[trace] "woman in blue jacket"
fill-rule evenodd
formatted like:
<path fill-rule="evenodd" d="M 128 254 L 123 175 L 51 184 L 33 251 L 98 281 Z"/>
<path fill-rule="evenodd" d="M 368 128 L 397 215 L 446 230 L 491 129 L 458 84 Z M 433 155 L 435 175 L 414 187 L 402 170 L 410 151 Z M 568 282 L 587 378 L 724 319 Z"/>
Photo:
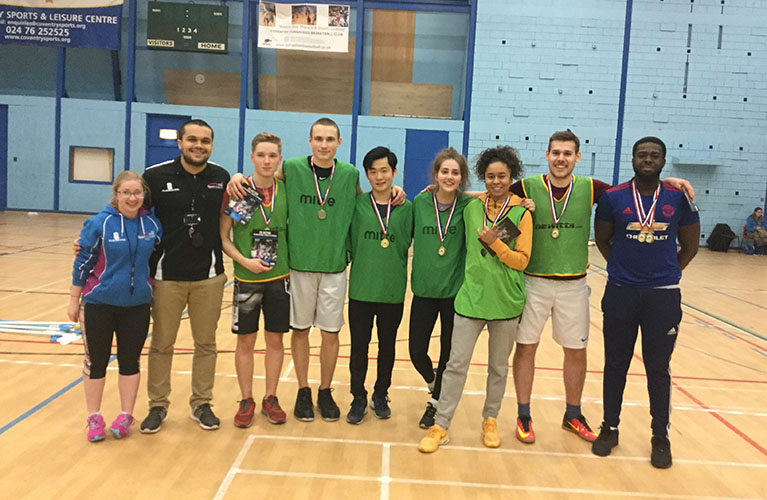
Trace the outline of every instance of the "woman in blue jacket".
<path fill-rule="evenodd" d="M 113 184 L 113 198 L 102 212 L 86 220 L 80 235 L 80 250 L 74 264 L 68 316 L 70 320 L 81 323 L 85 348 L 83 382 L 88 412 L 88 440 L 94 442 L 105 439 L 105 423 L 100 409 L 113 335 L 117 337 L 118 381 L 122 411 L 109 427 L 116 438 L 126 437 L 134 420 L 132 415 L 140 380 L 139 358 L 148 332 L 152 294 L 149 270 L 149 259 L 162 234 L 160 222 L 143 207 L 150 190 L 140 175 L 132 171 L 125 171 L 118 175 Z"/>

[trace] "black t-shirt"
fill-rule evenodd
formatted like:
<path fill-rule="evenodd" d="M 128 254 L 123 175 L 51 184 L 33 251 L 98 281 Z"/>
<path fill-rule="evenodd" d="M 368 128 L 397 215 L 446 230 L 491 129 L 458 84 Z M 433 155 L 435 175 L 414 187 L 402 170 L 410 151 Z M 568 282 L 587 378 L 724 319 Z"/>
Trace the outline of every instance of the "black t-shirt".
<path fill-rule="evenodd" d="M 151 272 L 154 279 L 181 281 L 197 281 L 214 277 L 224 272 L 221 242 L 219 231 L 219 219 L 226 186 L 230 177 L 229 173 L 219 165 L 209 162 L 203 171 L 196 175 L 186 172 L 177 156 L 174 160 L 148 167 L 143 175 L 150 188 L 155 214 L 162 224 L 164 234 L 150 261 Z M 200 220 L 193 225 L 192 235 L 190 235 L 191 220 Z"/>

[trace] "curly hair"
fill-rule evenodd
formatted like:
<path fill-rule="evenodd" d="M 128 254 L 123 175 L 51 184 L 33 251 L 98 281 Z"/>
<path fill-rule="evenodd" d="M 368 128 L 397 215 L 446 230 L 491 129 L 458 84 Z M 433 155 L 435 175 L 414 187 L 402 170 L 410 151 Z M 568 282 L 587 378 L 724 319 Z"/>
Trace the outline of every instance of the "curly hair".
<path fill-rule="evenodd" d="M 484 180 L 487 169 L 489 165 L 495 162 L 500 162 L 506 165 L 509 170 L 510 175 L 512 179 L 517 179 L 521 178 L 524 170 L 523 164 L 516 149 L 510 146 L 504 146 L 500 145 L 495 147 L 484 150 L 475 158 L 475 171 L 479 180 Z"/>

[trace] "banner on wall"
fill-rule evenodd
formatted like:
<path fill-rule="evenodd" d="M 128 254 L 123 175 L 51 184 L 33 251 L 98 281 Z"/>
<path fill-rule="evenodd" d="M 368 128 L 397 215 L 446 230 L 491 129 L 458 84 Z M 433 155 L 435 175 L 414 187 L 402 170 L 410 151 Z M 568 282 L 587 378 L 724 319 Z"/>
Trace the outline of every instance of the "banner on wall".
<path fill-rule="evenodd" d="M 292 4 L 260 1 L 258 15 L 258 48 L 267 48 L 332 52 L 348 52 L 348 42 L 350 5 Z"/>
<path fill-rule="evenodd" d="M 69 47 L 84 47 L 117 50 L 120 46 L 121 21 L 123 0 L 0 0 L 0 43 Z"/>

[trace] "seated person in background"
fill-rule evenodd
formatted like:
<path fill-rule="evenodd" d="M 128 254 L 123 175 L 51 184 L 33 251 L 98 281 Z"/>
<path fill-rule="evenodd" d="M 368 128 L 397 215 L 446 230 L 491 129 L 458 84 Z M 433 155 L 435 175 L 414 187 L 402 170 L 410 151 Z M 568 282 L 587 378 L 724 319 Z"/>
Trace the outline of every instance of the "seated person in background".
<path fill-rule="evenodd" d="M 745 227 L 745 233 L 746 237 L 754 240 L 755 244 L 755 252 L 759 254 L 763 254 L 767 253 L 767 224 L 763 216 L 763 211 L 761 207 L 756 207 L 751 215 L 747 217 Z"/>

